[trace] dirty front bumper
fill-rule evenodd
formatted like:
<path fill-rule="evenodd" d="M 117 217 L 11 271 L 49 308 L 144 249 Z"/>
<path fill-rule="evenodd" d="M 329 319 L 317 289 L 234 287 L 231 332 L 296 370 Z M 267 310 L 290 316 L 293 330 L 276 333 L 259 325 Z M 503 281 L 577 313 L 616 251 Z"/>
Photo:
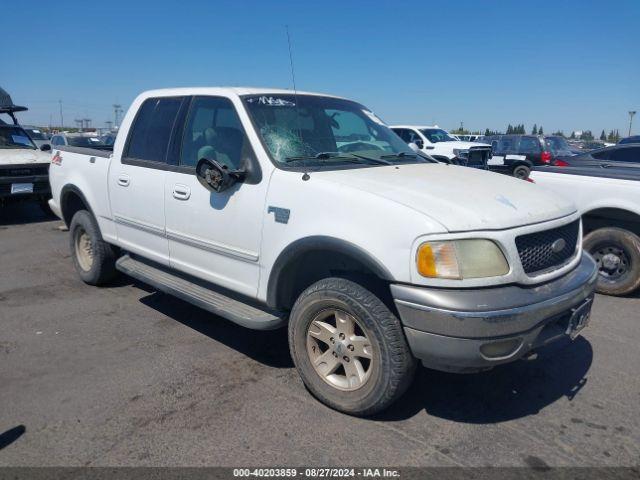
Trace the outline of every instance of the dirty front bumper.
<path fill-rule="evenodd" d="M 39 164 L 26 164 L 24 165 L 4 165 L 0 166 L 0 200 L 4 201 L 36 198 L 47 198 L 51 196 L 51 193 L 48 174 L 48 164 L 43 165 Z M 30 191 L 16 191 L 13 185 L 31 185 Z"/>
<path fill-rule="evenodd" d="M 584 253 L 577 268 L 557 279 L 534 287 L 511 285 L 502 287 L 481 289 L 455 289 L 429 288 L 395 284 L 391 286 L 391 291 L 401 319 L 409 345 L 414 355 L 427 367 L 448 371 L 474 371 L 513 361 L 522 357 L 535 348 L 574 334 L 581 328 L 588 319 L 598 273 L 595 262 L 588 254 Z M 581 321 L 581 325 L 575 325 L 576 321 Z"/>

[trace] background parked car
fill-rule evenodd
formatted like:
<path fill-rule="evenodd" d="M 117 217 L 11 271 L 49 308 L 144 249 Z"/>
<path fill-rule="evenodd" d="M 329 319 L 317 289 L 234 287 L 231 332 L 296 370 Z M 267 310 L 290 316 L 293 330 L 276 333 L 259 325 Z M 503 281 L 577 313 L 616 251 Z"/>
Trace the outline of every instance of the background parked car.
<path fill-rule="evenodd" d="M 480 137 L 478 141 L 491 145 L 494 158 L 492 162 L 496 163 L 495 157 L 504 158 L 505 163 L 510 162 L 521 162 L 521 164 L 528 167 L 543 165 L 553 165 L 555 159 L 572 155 L 571 149 L 564 138 L 558 136 L 520 135 L 508 134 L 510 135 L 496 135 Z"/>
<path fill-rule="evenodd" d="M 610 167 L 635 167 L 640 168 L 640 143 L 630 143 L 626 144 L 622 144 L 582 153 L 582 154 L 566 158 L 557 159 L 554 163 L 557 166 L 595 166 L 607 168 Z"/>
<path fill-rule="evenodd" d="M 581 150 L 585 150 L 587 151 L 599 149 L 605 147 L 606 145 L 604 142 L 600 141 L 592 140 L 594 141 L 585 141 L 581 143 Z"/>
<path fill-rule="evenodd" d="M 491 155 L 490 145 L 460 141 L 446 131 L 436 126 L 395 125 L 390 128 L 404 141 L 409 145 L 413 144 L 415 149 L 439 161 L 478 168 L 485 168 Z"/>
<path fill-rule="evenodd" d="M 625 138 L 621 139 L 618 143 L 621 144 L 636 143 L 640 143 L 640 135 L 635 135 L 637 136 L 632 136 Z"/>
<path fill-rule="evenodd" d="M 48 134 L 37 127 L 33 126 L 22 126 L 29 136 L 33 141 L 38 148 L 39 148 L 46 144 L 50 144 L 50 138 Z"/>
<path fill-rule="evenodd" d="M 51 141 L 51 145 L 54 150 L 56 146 L 66 146 L 85 147 L 103 149 L 107 146 L 101 139 L 94 134 L 80 133 L 60 133 L 52 136 Z"/>
<path fill-rule="evenodd" d="M 116 133 L 108 133 L 99 137 L 102 142 L 106 145 L 108 146 L 112 146 L 115 142 L 116 137 Z"/>

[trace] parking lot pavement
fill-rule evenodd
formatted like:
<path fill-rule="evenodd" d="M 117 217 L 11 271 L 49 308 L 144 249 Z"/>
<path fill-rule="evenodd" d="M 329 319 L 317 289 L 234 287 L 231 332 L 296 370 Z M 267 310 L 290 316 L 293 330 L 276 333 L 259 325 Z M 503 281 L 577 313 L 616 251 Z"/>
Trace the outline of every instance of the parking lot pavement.
<path fill-rule="evenodd" d="M 591 326 L 575 342 L 541 352 L 536 360 L 519 362 L 477 375 L 455 375 L 420 369 L 411 390 L 389 411 L 373 419 L 357 419 L 332 411 L 312 398 L 298 378 L 288 353 L 285 331 L 259 332 L 244 329 L 124 277 L 109 288 L 88 287 L 79 280 L 69 260 L 68 238 L 59 221 L 43 218 L 36 207 L 21 205 L 0 211 L 0 465 L 67 466 L 94 465 L 338 465 L 475 465 L 638 465 L 640 456 L 640 348 L 640 295 L 633 298 L 596 297 Z"/>

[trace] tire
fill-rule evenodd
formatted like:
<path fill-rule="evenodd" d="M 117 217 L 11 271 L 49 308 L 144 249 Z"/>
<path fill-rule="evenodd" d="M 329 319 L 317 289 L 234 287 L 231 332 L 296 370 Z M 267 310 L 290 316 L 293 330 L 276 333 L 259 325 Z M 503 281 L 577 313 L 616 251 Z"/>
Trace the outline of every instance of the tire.
<path fill-rule="evenodd" d="M 360 416 L 372 415 L 385 409 L 400 397 L 411 383 L 416 363 L 409 349 L 400 321 L 378 297 L 357 283 L 341 278 L 327 278 L 314 283 L 302 293 L 294 304 L 290 317 L 288 334 L 291 354 L 297 369 L 305 385 L 316 398 L 330 407 L 348 414 Z M 339 330 L 317 329 L 318 324 L 338 324 L 339 319 L 351 319 L 355 324 L 354 336 L 348 333 L 345 338 Z M 313 363 L 322 357 L 328 359 L 328 363 L 334 362 L 332 355 L 340 364 L 333 373 L 323 375 Z M 333 347 L 325 335 L 336 335 Z M 359 376 L 348 377 L 347 372 L 359 371 Z M 314 335 L 324 336 L 325 341 L 319 340 Z M 324 363 L 326 373 L 332 369 Z M 365 354 L 371 355 L 369 361 Z"/>
<path fill-rule="evenodd" d="M 79 210 L 73 217 L 69 228 L 71 257 L 75 268 L 82 280 L 89 285 L 102 285 L 114 279 L 117 275 L 117 270 L 115 269 L 116 251 L 113 246 L 103 241 L 99 228 L 92 214 L 85 210 Z"/>
<path fill-rule="evenodd" d="M 640 238 L 632 232 L 619 228 L 601 228 L 586 235 L 583 240 L 583 248 L 593 256 L 598 265 L 600 273 L 597 284 L 596 291 L 602 294 L 616 296 L 629 294 L 640 287 Z"/>
<path fill-rule="evenodd" d="M 525 180 L 529 178 L 530 172 L 530 168 L 524 165 L 517 165 L 513 170 L 512 175 L 517 178 L 520 179 Z"/>

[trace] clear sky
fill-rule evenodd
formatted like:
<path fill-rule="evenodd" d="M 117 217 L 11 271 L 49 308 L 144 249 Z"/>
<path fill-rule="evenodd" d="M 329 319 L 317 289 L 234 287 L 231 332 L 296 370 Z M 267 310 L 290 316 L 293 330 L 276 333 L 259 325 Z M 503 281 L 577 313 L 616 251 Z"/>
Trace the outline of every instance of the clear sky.
<path fill-rule="evenodd" d="M 291 80 L 285 26 L 289 24 L 298 89 L 336 94 L 360 101 L 389 123 L 433 123 L 446 128 L 457 128 L 462 120 L 466 129 L 505 129 L 507 124 L 543 125 L 546 132 L 591 129 L 597 137 L 602 129 L 628 131 L 628 110 L 640 110 L 640 0 L 618 1 L 414 1 L 333 1 L 295 2 L 226 0 L 222 1 L 41 1 L 8 2 L 2 10 L 3 19 L 0 72 L 0 85 L 12 95 L 15 102 L 31 109 L 21 116 L 22 123 L 59 124 L 58 100 L 62 100 L 65 124 L 73 126 L 73 118 L 90 117 L 96 127 L 113 118 L 112 103 L 121 103 L 125 108 L 141 90 L 175 86 L 248 86 L 291 87 Z M 634 132 L 640 133 L 640 115 L 636 116 Z"/>

